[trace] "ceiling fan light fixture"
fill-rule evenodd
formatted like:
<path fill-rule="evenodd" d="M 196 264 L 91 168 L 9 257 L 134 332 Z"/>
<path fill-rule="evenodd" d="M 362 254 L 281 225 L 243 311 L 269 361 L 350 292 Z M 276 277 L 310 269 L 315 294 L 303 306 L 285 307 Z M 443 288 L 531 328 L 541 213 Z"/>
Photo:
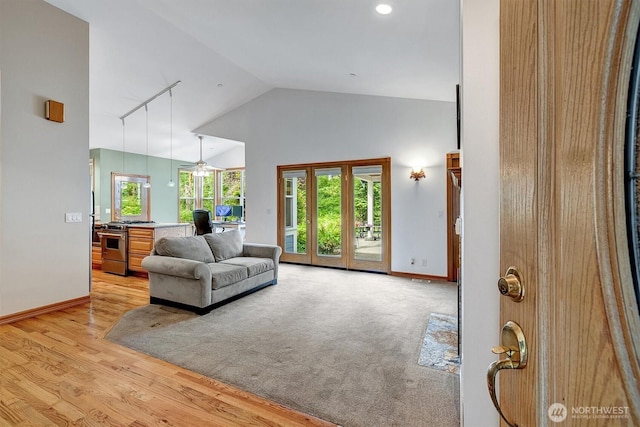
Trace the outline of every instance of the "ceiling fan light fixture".
<path fill-rule="evenodd" d="M 190 167 L 192 171 L 193 176 L 200 177 L 206 177 L 210 175 L 212 171 L 223 170 L 223 169 L 216 167 L 208 165 L 202 158 L 202 149 L 203 135 L 196 135 L 199 139 L 200 145 L 200 159 L 196 162 L 194 166 Z"/>
<path fill-rule="evenodd" d="M 205 177 L 209 176 L 212 172 L 224 170 L 225 169 L 209 165 L 202 159 L 203 139 L 204 138 L 201 134 L 196 136 L 199 138 L 200 148 L 200 157 L 198 161 L 191 165 L 182 165 L 189 168 L 187 169 L 190 170 L 193 176 L 198 177 Z"/>

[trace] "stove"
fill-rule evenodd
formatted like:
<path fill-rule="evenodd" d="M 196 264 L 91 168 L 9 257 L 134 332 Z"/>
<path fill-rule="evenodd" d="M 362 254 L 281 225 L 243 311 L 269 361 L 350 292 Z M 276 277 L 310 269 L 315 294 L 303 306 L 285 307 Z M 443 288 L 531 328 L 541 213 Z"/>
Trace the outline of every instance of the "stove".
<path fill-rule="evenodd" d="M 97 233 L 100 238 L 102 258 L 102 270 L 106 272 L 126 276 L 128 271 L 127 260 L 127 229 L 126 225 L 109 223 L 103 226 L 102 230 Z"/>
<path fill-rule="evenodd" d="M 107 272 L 124 276 L 128 276 L 128 227 L 132 225 L 143 224 L 151 224 L 155 221 L 133 220 L 122 220 L 120 221 L 112 221 L 103 225 L 101 230 L 97 233 L 100 238 L 102 257 L 102 270 Z"/>

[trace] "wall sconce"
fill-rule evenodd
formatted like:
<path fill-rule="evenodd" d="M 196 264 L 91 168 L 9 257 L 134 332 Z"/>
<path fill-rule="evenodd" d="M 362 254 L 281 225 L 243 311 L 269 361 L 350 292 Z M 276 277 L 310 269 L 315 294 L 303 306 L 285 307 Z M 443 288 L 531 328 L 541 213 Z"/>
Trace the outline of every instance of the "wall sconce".
<path fill-rule="evenodd" d="M 48 120 L 60 123 L 63 123 L 65 120 L 64 108 L 64 104 L 53 100 L 47 100 L 45 103 L 45 118 Z"/>
<path fill-rule="evenodd" d="M 410 179 L 414 179 L 416 182 L 423 178 L 425 178 L 425 174 L 423 168 L 419 167 L 413 167 L 411 172 L 410 175 Z"/>

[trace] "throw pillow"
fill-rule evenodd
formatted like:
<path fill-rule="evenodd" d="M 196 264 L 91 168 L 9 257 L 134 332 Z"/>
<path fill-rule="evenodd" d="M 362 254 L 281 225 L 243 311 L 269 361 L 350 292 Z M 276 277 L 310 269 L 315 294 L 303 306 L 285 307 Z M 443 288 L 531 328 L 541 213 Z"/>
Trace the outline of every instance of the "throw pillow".
<path fill-rule="evenodd" d="M 214 262 L 214 258 L 209 246 L 202 236 L 186 236 L 184 237 L 164 237 L 155 242 L 155 250 L 158 255 L 188 259 L 208 263 Z"/>
<path fill-rule="evenodd" d="M 232 230 L 221 233 L 205 234 L 204 237 L 214 255 L 216 262 L 217 262 L 243 255 L 243 247 L 242 236 L 238 230 Z"/>

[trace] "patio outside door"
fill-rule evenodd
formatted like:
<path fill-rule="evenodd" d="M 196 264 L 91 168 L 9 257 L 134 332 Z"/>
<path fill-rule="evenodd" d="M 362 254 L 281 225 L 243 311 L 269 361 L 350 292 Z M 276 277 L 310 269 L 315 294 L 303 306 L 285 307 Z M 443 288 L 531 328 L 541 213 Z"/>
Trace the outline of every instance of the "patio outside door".
<path fill-rule="evenodd" d="M 379 164 L 364 166 L 351 166 L 352 185 L 350 189 L 353 203 L 351 211 L 353 220 L 353 234 L 351 238 L 350 255 L 350 266 L 354 269 L 374 271 L 385 271 L 382 267 L 385 255 L 389 252 L 384 248 L 388 238 L 383 239 L 387 221 L 382 221 L 386 216 L 382 209 L 388 204 L 383 202 L 383 190 L 389 187 L 383 185 L 383 166 Z"/>
<path fill-rule="evenodd" d="M 389 166 L 391 160 L 387 158 L 346 162 L 283 166 L 278 168 L 279 185 L 278 190 L 278 243 L 283 249 L 281 261 L 323 266 L 381 272 L 389 272 L 390 259 L 389 254 L 390 219 L 389 202 Z"/>
<path fill-rule="evenodd" d="M 348 244 L 344 227 L 344 217 L 343 212 L 349 204 L 345 197 L 346 176 L 343 172 L 343 166 L 324 168 L 311 168 L 315 183 L 312 194 L 313 214 L 311 218 L 312 232 L 311 236 L 314 247 L 312 253 L 312 264 L 317 265 L 346 268 L 347 264 L 344 249 Z"/>

